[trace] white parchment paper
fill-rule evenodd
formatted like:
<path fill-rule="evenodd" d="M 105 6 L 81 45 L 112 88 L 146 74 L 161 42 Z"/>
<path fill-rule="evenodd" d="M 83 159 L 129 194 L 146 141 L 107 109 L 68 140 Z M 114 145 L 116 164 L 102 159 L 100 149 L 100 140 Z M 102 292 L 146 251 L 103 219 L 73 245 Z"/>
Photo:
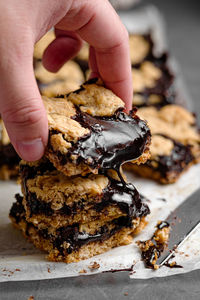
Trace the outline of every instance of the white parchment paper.
<path fill-rule="evenodd" d="M 166 276 L 179 273 L 183 273 L 200 268 L 200 230 L 196 230 L 186 243 L 181 247 L 176 255 L 175 260 L 184 267 L 181 269 L 172 269 L 163 267 L 156 271 L 145 268 L 141 258 L 140 250 L 134 241 L 139 240 L 144 240 L 150 238 L 154 232 L 157 221 L 165 219 L 171 211 L 172 211 L 183 201 L 200 186 L 200 165 L 196 165 L 183 175 L 177 183 L 169 186 L 163 186 L 151 181 L 137 178 L 128 172 L 128 179 L 135 184 L 139 191 L 150 199 L 149 205 L 151 210 L 151 214 L 148 218 L 148 224 L 144 231 L 134 239 L 132 244 L 116 248 L 106 253 L 78 263 L 69 264 L 48 262 L 45 258 L 45 254 L 34 248 L 34 246 L 25 240 L 17 229 L 13 228 L 8 217 L 9 210 L 11 206 L 16 192 L 19 192 L 20 188 L 16 183 L 0 182 L 0 281 L 19 280 L 31 280 L 66 277 L 93 274 L 111 270 L 129 268 L 134 264 L 131 278 L 147 278 L 159 276 Z M 96 262 L 100 265 L 99 269 L 90 270 L 89 266 Z M 83 269 L 87 273 L 80 273 Z"/>

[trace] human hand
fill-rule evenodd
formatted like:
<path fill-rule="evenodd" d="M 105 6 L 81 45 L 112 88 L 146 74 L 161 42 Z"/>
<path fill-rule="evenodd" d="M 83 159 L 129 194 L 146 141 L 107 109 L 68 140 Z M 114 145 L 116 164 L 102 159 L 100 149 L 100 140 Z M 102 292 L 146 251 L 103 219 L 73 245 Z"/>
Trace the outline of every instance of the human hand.
<path fill-rule="evenodd" d="M 48 140 L 48 128 L 47 117 L 34 75 L 32 60 L 33 56 L 34 44 L 53 26 L 55 26 L 56 39 L 51 43 L 44 53 L 43 62 L 46 68 L 50 71 L 57 71 L 62 65 L 79 51 L 82 43 L 82 39 L 86 41 L 91 45 L 90 50 L 89 64 L 92 71 L 92 76 L 100 76 L 103 80 L 106 86 L 111 89 L 114 93 L 124 100 L 127 110 L 131 109 L 132 97 L 132 86 L 131 69 L 129 57 L 129 53 L 128 34 L 116 13 L 107 0 L 95 0 L 91 1 L 85 0 L 62 0 L 58 1 L 52 0 L 39 0 L 29 1 L 25 0 L 17 1 L 13 0 L 7 1 L 0 0 L 0 22 L 1 26 L 0 43 L 0 53 L 1 57 L 0 70 L 0 112 L 3 119 L 11 141 L 19 155 L 24 159 L 28 161 L 33 161 L 41 158 Z"/>

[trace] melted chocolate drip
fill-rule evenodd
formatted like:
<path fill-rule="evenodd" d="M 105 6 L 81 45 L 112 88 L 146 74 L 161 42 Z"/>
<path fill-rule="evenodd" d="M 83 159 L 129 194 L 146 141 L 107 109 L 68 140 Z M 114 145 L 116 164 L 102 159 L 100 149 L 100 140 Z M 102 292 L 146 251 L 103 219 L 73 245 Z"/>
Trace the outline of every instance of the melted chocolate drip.
<path fill-rule="evenodd" d="M 150 213 L 148 206 L 143 202 L 143 198 L 137 191 L 132 184 L 128 184 L 124 186 L 121 182 L 113 180 L 109 186 L 104 190 L 102 195 L 101 202 L 96 202 L 90 203 L 90 209 L 95 209 L 98 213 L 108 206 L 113 204 L 119 207 L 121 211 L 127 214 L 131 218 L 135 217 L 140 217 L 145 216 Z M 50 216 L 58 214 L 64 215 L 68 216 L 77 214 L 79 210 L 83 210 L 85 205 L 85 199 L 82 199 L 71 206 L 65 205 L 60 209 L 55 211 L 51 208 L 51 204 L 38 199 L 35 193 L 30 193 L 28 190 L 26 193 L 26 204 L 29 209 L 30 213 L 30 217 L 33 215 L 43 214 L 46 216 Z"/>
<path fill-rule="evenodd" d="M 118 171 L 122 163 L 136 159 L 141 156 L 150 137 L 150 132 L 145 122 L 141 120 L 136 116 L 132 117 L 121 111 L 117 111 L 112 117 L 94 117 L 82 112 L 77 112 L 75 119 L 84 127 L 89 129 L 90 133 L 88 136 L 80 138 L 78 142 L 71 148 L 66 156 L 74 155 L 78 156 L 78 163 L 82 161 L 87 161 L 87 164 L 94 168 L 100 168 L 102 173 L 109 169 L 114 169 Z"/>

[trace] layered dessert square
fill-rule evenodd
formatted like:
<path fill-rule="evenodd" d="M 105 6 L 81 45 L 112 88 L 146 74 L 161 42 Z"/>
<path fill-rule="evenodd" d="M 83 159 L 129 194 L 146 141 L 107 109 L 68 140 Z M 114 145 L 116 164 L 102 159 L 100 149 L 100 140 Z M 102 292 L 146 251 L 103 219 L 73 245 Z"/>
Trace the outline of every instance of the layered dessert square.
<path fill-rule="evenodd" d="M 12 221 L 35 246 L 48 252 L 48 258 L 53 261 L 75 262 L 109 250 L 116 246 L 129 244 L 132 240 L 132 236 L 142 230 L 146 224 L 145 216 L 149 214 L 149 208 L 132 184 L 127 184 L 123 183 L 115 176 L 111 173 L 109 177 L 104 175 L 97 175 L 91 174 L 86 177 L 77 176 L 72 178 L 67 177 L 61 173 L 54 169 L 53 165 L 47 159 L 36 163 L 28 163 L 22 162 L 20 168 L 22 184 L 23 197 L 16 195 L 16 201 L 11 208 L 10 217 Z"/>
<path fill-rule="evenodd" d="M 149 155 L 150 132 L 145 122 L 138 118 L 133 110 L 129 115 L 124 112 L 124 102 L 115 95 L 109 90 L 99 84 L 95 78 L 82 85 L 80 89 L 61 98 L 52 99 L 48 98 L 43 98 L 48 115 L 49 127 L 49 143 L 45 155 L 54 165 L 56 168 L 68 176 L 80 175 L 85 175 L 88 173 L 93 173 L 97 174 L 99 171 L 104 172 L 109 169 L 114 169 L 119 170 L 120 165 L 125 161 L 130 160 L 138 163 L 145 162 Z"/>
<path fill-rule="evenodd" d="M 146 224 L 145 218 L 149 213 L 149 209 L 144 199 L 132 184 L 127 183 L 120 166 L 126 161 L 131 161 L 135 163 L 145 162 L 149 156 L 150 131 L 145 121 L 141 121 L 133 110 L 129 115 L 124 112 L 124 103 L 110 91 L 101 85 L 95 78 L 82 85 L 80 89 L 63 97 L 53 98 L 43 98 L 48 117 L 49 129 L 49 142 L 44 157 L 38 162 L 29 162 L 21 161 L 20 166 L 20 175 L 22 191 L 22 196 L 16 194 L 16 201 L 11 208 L 10 217 L 14 225 L 22 231 L 24 235 L 37 247 L 48 252 L 48 258 L 53 261 L 62 261 L 68 263 L 79 261 L 107 251 L 116 246 L 129 244 L 132 240 L 132 235 L 137 234 Z"/>
<path fill-rule="evenodd" d="M 199 162 L 200 158 L 200 137 L 199 130 L 197 126 L 195 116 L 184 108 L 176 105 L 168 105 L 160 109 L 153 107 L 140 108 L 138 111 L 138 115 L 147 121 L 152 133 L 152 142 L 150 147 L 151 157 L 144 165 L 138 166 L 129 163 L 127 167 L 132 169 L 138 174 L 143 177 L 154 179 L 162 183 L 172 183 L 176 181 L 184 171 L 188 169 L 193 164 Z"/>
<path fill-rule="evenodd" d="M 5 180 L 13 179 L 17 178 L 18 174 L 18 167 L 20 159 L 14 148 L 11 143 L 2 119 L 0 119 L 0 179 Z"/>

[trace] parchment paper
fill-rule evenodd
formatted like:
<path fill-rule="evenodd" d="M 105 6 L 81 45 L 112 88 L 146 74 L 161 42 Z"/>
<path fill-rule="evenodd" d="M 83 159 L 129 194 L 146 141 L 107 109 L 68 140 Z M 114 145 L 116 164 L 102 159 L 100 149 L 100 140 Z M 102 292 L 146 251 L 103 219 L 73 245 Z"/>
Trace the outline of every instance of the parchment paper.
<path fill-rule="evenodd" d="M 17 229 L 13 228 L 8 217 L 8 213 L 14 198 L 13 195 L 21 189 L 16 183 L 0 183 L 0 281 L 17 280 L 31 280 L 66 277 L 93 274 L 105 271 L 130 268 L 133 264 L 133 271 L 131 277 L 136 278 L 147 278 L 159 276 L 166 276 L 190 271 L 195 269 L 200 268 L 200 230 L 197 230 L 183 246 L 176 255 L 175 260 L 184 267 L 181 269 L 171 269 L 163 267 L 156 271 L 153 271 L 145 268 L 141 259 L 140 251 L 135 243 L 136 240 L 144 240 L 151 237 L 155 229 L 154 227 L 158 220 L 162 220 L 166 218 L 168 214 L 188 196 L 200 186 L 200 165 L 192 167 L 187 173 L 186 172 L 176 184 L 166 186 L 162 186 L 151 181 L 134 178 L 133 175 L 128 173 L 129 180 L 134 183 L 138 190 L 150 199 L 149 205 L 151 210 L 151 214 L 148 219 L 149 223 L 142 233 L 136 237 L 130 245 L 116 248 L 106 253 L 78 263 L 69 264 L 48 262 L 45 258 L 45 254 L 34 248 L 34 246 L 25 240 Z M 100 265 L 100 269 L 90 270 L 89 266 L 95 262 Z M 88 273 L 78 273 L 84 270 Z"/>

